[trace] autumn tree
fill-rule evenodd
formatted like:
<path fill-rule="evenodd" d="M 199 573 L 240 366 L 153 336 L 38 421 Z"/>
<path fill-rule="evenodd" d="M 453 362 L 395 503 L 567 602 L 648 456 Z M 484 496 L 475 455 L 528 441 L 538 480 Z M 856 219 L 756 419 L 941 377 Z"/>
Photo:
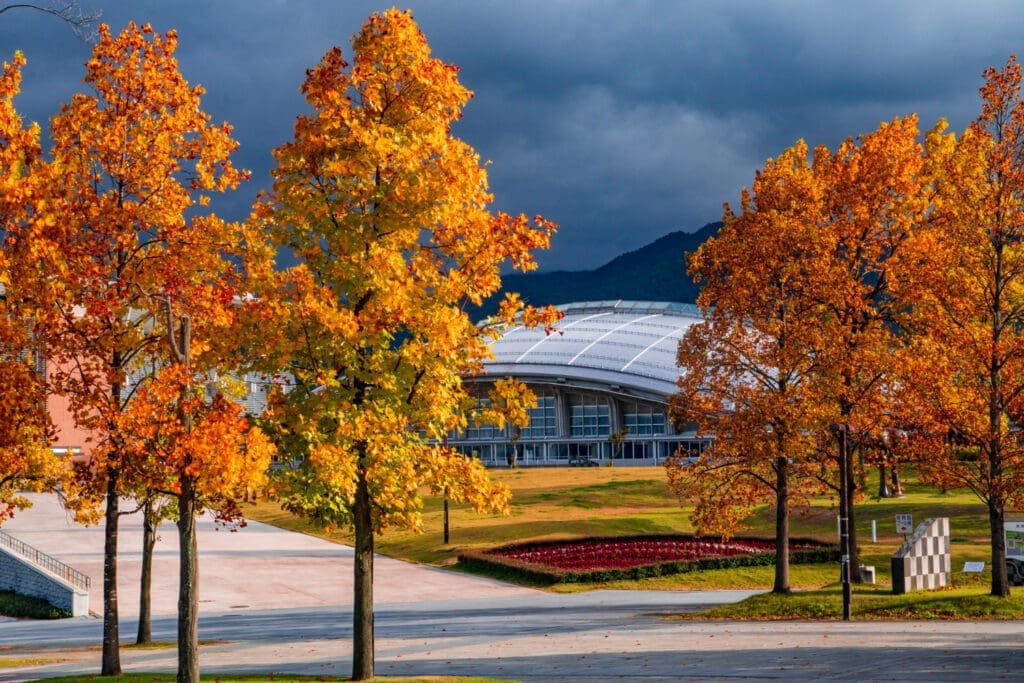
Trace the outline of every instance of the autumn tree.
<path fill-rule="evenodd" d="M 120 427 L 129 438 L 124 450 L 132 457 L 134 474 L 145 481 L 149 490 L 171 498 L 175 505 L 175 521 L 179 536 L 178 681 L 199 681 L 198 638 L 198 549 L 196 533 L 197 518 L 204 509 L 212 510 L 223 523 L 238 522 L 241 517 L 239 503 L 248 487 L 261 485 L 265 479 L 273 449 L 260 430 L 251 426 L 240 405 L 218 391 L 210 399 L 207 394 L 209 374 L 197 371 L 183 345 L 188 336 L 184 329 L 170 328 L 181 355 L 142 383 L 121 418 Z"/>
<path fill-rule="evenodd" d="M 818 397 L 833 404 L 836 425 L 831 440 L 831 459 L 838 462 L 844 439 L 851 456 L 846 459 L 846 481 L 855 486 L 855 469 L 861 462 L 851 454 L 862 452 L 892 424 L 894 394 L 889 390 L 898 375 L 893 351 L 896 345 L 894 321 L 907 302 L 898 290 L 893 273 L 907 249 L 906 244 L 928 213 L 928 180 L 923 169 L 923 153 L 915 114 L 882 124 L 874 132 L 842 142 L 834 152 L 820 146 L 815 152 L 812 171 L 824 191 L 820 214 L 815 217 L 821 239 L 830 247 L 815 264 L 812 297 L 822 308 L 823 353 L 819 360 L 823 383 Z M 850 564 L 853 581 L 860 582 L 855 520 L 855 495 L 849 495 L 844 513 L 850 529 Z"/>
<path fill-rule="evenodd" d="M 1024 506 L 1024 446 L 1019 431 L 1024 417 L 1024 163 L 1024 101 L 1021 97 L 1021 66 L 1013 56 L 1002 69 L 988 68 L 981 91 L 982 112 L 958 140 L 940 127 L 929 135 L 927 148 L 930 170 L 936 189 L 931 222 L 915 242 L 914 258 L 906 263 L 907 288 L 918 296 L 904 324 L 916 332 L 906 355 L 917 362 L 907 380 L 933 420 L 933 455 L 924 473 L 945 488 L 966 486 L 986 504 L 989 516 L 992 572 L 991 595 L 1009 596 L 1003 526 L 1006 508 Z"/>
<path fill-rule="evenodd" d="M 824 197 L 809 168 L 806 146 L 801 142 L 767 163 L 757 175 L 751 192 L 744 190 L 739 216 L 726 207 L 724 227 L 690 257 L 689 272 L 702 285 L 698 302 L 705 319 L 688 330 L 679 347 L 680 390 L 671 401 L 672 416 L 680 424 L 694 423 L 699 434 L 715 437 L 698 461 L 690 464 L 681 453 L 666 461 L 670 490 L 684 502 L 695 502 L 693 521 L 699 532 L 732 535 L 760 503 L 775 507 L 776 564 L 773 592 L 789 593 L 789 527 L 791 511 L 821 489 L 814 436 L 829 424 L 825 405 L 819 400 L 816 376 L 823 341 L 820 324 L 821 306 L 808 294 L 813 285 L 810 273 L 824 248 L 814 220 Z"/>
<path fill-rule="evenodd" d="M 245 174 L 234 168 L 228 157 L 236 147 L 227 124 L 213 125 L 201 108 L 202 87 L 189 85 L 177 68 L 175 31 L 160 35 L 147 26 L 130 25 L 116 37 L 103 24 L 84 78 L 93 94 L 77 94 L 52 121 L 53 152 L 46 180 L 47 194 L 37 206 L 38 218 L 24 237 L 30 244 L 25 272 L 33 274 L 34 296 L 39 303 L 55 388 L 67 395 L 78 425 L 93 432 L 91 476 L 105 498 L 104 612 L 102 674 L 120 674 L 117 586 L 117 544 L 120 495 L 125 491 L 123 478 L 132 470 L 122 416 L 133 395 L 126 376 L 135 361 L 165 341 L 164 302 L 229 300 L 234 292 L 222 282 L 209 281 L 208 264 L 233 248 L 233 239 L 217 217 L 201 213 L 211 193 L 234 188 Z"/>
<path fill-rule="evenodd" d="M 26 248 L 19 238 L 33 217 L 40 188 L 36 171 L 40 162 L 39 128 L 35 125 L 24 127 L 12 100 L 20 88 L 21 68 L 25 62 L 23 55 L 16 53 L 12 63 L 4 62 L 0 80 L 0 217 L 3 242 L 0 246 L 0 385 L 4 388 L 0 403 L 0 522 L 31 503 L 20 492 L 27 490 L 41 490 L 55 488 L 68 474 L 68 463 L 58 459 L 50 448 L 52 429 L 45 407 L 46 397 L 40 346 L 35 337 L 35 302 L 24 286 L 18 270 L 19 255 Z"/>
<path fill-rule="evenodd" d="M 264 365 L 272 372 L 286 368 L 295 386 L 272 406 L 275 418 L 307 457 L 287 502 L 288 507 L 350 526 L 355 530 L 353 678 L 371 679 L 374 668 L 372 579 L 374 535 L 393 525 L 419 528 L 422 487 L 472 503 L 477 509 L 506 510 L 508 490 L 490 482 L 482 465 L 441 445 L 448 432 L 466 427 L 464 376 L 480 372 L 488 351 L 488 331 L 475 325 L 464 309 L 499 290 L 501 263 L 532 269 L 531 250 L 547 247 L 555 226 L 543 220 L 489 213 L 486 172 L 473 148 L 450 133 L 471 93 L 458 82 L 458 69 L 431 56 L 427 41 L 408 12 L 393 10 L 371 16 L 353 40 L 353 65 L 347 64 L 338 48 L 331 49 L 308 74 L 302 90 L 313 112 L 296 120 L 294 139 L 276 149 L 273 191 L 257 209 L 271 236 L 269 252 L 286 247 L 300 260 L 296 266 L 274 273 L 265 259 L 259 296 L 264 305 L 259 348 L 269 350 Z M 501 311 L 509 320 L 517 307 L 507 299 Z"/>
<path fill-rule="evenodd" d="M 139 611 L 136 640 L 137 645 L 152 643 L 152 581 L 153 559 L 159 526 L 164 520 L 174 518 L 175 511 L 168 497 L 154 492 L 145 492 L 141 500 L 143 523 L 143 534 L 140 564 L 140 588 Z"/>
<path fill-rule="evenodd" d="M 774 492 L 779 515 L 783 515 L 780 494 L 788 489 L 790 473 L 814 454 L 825 466 L 823 482 L 840 492 L 841 462 L 852 494 L 858 459 L 839 457 L 842 450 L 862 453 L 888 429 L 893 415 L 894 321 L 903 304 L 890 273 L 913 231 L 927 213 L 926 182 L 915 116 L 883 123 L 876 131 L 841 143 L 835 151 L 819 146 L 809 161 L 807 148 L 800 142 L 759 173 L 752 196 L 744 192 L 741 216 L 726 213 L 727 229 L 694 259 L 694 272 L 709 282 L 700 302 L 708 312 L 708 322 L 695 328 L 681 348 L 680 360 L 686 372 L 675 408 L 682 419 L 694 420 L 726 438 L 697 470 L 672 469 L 677 491 L 706 499 L 707 522 L 721 500 L 738 513 L 750 509 L 749 491 Z M 849 521 L 851 580 L 859 581 L 854 515 L 854 495 L 846 495 L 841 515 Z M 809 475 L 815 468 L 808 462 L 798 476 Z M 776 590 L 786 585 L 777 575 Z"/>

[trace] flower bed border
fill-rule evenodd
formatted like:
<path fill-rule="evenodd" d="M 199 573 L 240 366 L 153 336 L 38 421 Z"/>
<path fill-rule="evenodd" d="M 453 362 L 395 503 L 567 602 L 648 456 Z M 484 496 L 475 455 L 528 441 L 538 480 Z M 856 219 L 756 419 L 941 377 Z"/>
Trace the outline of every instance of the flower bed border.
<path fill-rule="evenodd" d="M 627 568 L 597 569 L 584 571 L 564 570 L 537 563 L 533 563 L 494 554 L 498 550 L 513 550 L 526 547 L 558 546 L 568 543 L 613 541 L 649 541 L 654 539 L 691 540 L 722 542 L 721 537 L 702 537 L 681 535 L 597 537 L 516 543 L 485 550 L 466 550 L 458 555 L 458 564 L 466 570 L 500 574 L 538 585 L 550 585 L 558 583 L 595 583 L 622 580 L 632 580 L 714 569 L 728 569 L 742 567 L 775 565 L 775 550 L 727 556 L 712 556 L 691 560 L 677 560 L 638 565 Z M 790 551 L 790 564 L 809 564 L 838 561 L 841 553 L 837 545 L 823 543 L 814 539 L 790 538 L 790 545 L 813 546 L 805 549 Z M 730 541 L 774 542 L 774 539 L 751 537 L 732 537 Z"/>

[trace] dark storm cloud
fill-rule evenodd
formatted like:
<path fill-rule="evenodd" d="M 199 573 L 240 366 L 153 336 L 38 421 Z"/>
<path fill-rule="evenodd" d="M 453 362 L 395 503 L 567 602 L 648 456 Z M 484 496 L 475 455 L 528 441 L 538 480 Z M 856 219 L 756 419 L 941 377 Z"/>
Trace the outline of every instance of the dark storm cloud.
<path fill-rule="evenodd" d="M 490 179 L 499 209 L 543 214 L 563 225 L 551 252 L 540 259 L 545 268 L 590 268 L 676 228 L 691 230 L 720 217 L 722 201 L 733 201 L 766 159 L 803 137 L 811 144 L 833 145 L 896 116 L 918 111 L 924 128 L 943 115 L 959 130 L 976 113 L 981 70 L 1020 50 L 1024 8 L 1015 3 L 905 2 L 586 2 L 579 0 L 464 2 L 409 2 L 436 55 L 461 67 L 463 81 L 477 93 L 455 130 L 491 161 Z M 187 78 L 208 88 L 204 106 L 218 120 L 230 120 L 242 145 L 237 161 L 254 172 L 249 188 L 217 207 L 234 218 L 243 217 L 256 189 L 267 184 L 271 148 L 288 138 L 295 115 L 305 110 L 298 88 L 304 73 L 334 43 L 345 47 L 368 13 L 388 5 L 374 2 L 308 2 L 257 0 L 230 2 L 82 2 L 101 9 L 115 31 L 131 19 L 180 32 L 179 58 Z M 6 54 L 21 47 L 30 60 L 18 105 L 28 118 L 45 122 L 79 85 L 88 49 L 52 18 L 25 11 L 0 16 L 0 46 Z"/>

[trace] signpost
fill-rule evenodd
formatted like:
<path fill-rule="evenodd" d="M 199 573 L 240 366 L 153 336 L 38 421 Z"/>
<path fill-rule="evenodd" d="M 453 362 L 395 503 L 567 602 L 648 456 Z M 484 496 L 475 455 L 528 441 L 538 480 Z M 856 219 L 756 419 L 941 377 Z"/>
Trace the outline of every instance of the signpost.
<path fill-rule="evenodd" d="M 913 531 L 913 524 L 912 515 L 908 514 L 895 514 L 896 524 L 896 529 L 897 533 L 901 534 L 905 537 Z"/>

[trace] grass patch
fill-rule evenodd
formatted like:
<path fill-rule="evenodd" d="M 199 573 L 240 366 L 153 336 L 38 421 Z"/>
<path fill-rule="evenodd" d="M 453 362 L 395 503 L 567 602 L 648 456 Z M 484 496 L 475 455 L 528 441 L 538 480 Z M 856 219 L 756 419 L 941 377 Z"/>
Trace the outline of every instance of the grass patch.
<path fill-rule="evenodd" d="M 423 534 L 391 528 L 375 542 L 376 550 L 388 556 L 436 566 L 454 565 L 459 552 L 469 549 L 479 549 L 526 540 L 578 538 L 584 536 L 609 536 L 693 533 L 687 514 L 669 494 L 664 469 L 660 467 L 600 468 L 526 468 L 515 470 L 492 470 L 491 477 L 510 486 L 513 492 L 512 515 L 478 515 L 467 506 L 450 505 L 451 544 L 442 543 L 443 500 L 438 497 L 424 496 Z M 323 531 L 316 525 L 281 510 L 276 503 L 263 501 L 244 509 L 251 519 L 351 545 L 352 537 L 346 530 Z"/>
<path fill-rule="evenodd" d="M 43 600 L 14 593 L 10 591 L 0 591 L 0 615 L 18 618 L 47 619 L 55 619 L 71 617 L 72 615 L 70 611 L 57 608 Z"/>
<path fill-rule="evenodd" d="M 856 620 L 1013 620 L 1024 619 L 1024 593 L 1016 592 L 1008 599 L 996 598 L 987 594 L 987 589 L 978 587 L 957 587 L 932 591 L 893 595 L 888 587 L 855 587 L 851 601 L 852 618 Z M 833 585 L 817 590 L 796 592 L 786 595 L 760 594 L 735 604 L 721 606 L 697 613 L 681 614 L 673 618 L 689 620 L 839 620 L 842 615 L 842 593 L 840 585 Z"/>
<path fill-rule="evenodd" d="M 514 543 L 594 537 L 693 534 L 689 518 L 691 510 L 669 494 L 664 467 L 633 467 L 492 469 L 491 477 L 508 485 L 513 492 L 511 516 L 478 515 L 464 506 L 452 505 L 450 516 L 451 544 L 442 543 L 442 499 L 424 496 L 423 534 L 390 528 L 375 544 L 378 551 L 394 558 L 451 568 L 460 553 Z M 895 532 L 895 514 L 911 514 L 916 524 L 929 517 L 950 517 L 953 585 L 986 590 L 991 576 L 987 509 L 969 492 L 960 490 L 944 493 L 920 484 L 909 470 L 903 476 L 905 495 L 897 499 L 877 499 L 870 496 L 877 490 L 877 474 L 870 472 L 864 489 L 869 495 L 856 504 L 856 534 L 862 563 L 875 566 L 878 584 L 890 583 L 890 558 L 904 539 Z M 555 585 L 548 589 L 569 592 L 602 588 L 633 588 L 678 590 L 701 589 L 771 589 L 774 577 L 773 566 L 709 570 L 635 580 Z M 790 536 L 812 538 L 828 544 L 837 542 L 836 501 L 822 497 L 792 515 Z M 264 501 L 246 508 L 246 515 L 255 520 L 349 544 L 353 537 L 342 529 L 326 533 L 311 523 L 281 510 L 276 503 Z M 795 589 L 818 589 L 838 581 L 838 564 L 791 565 L 791 586 Z M 774 510 L 763 505 L 747 521 L 747 528 L 738 535 L 772 538 L 774 533 Z M 959 571 L 966 561 L 985 561 L 985 574 L 964 576 Z M 506 571 L 474 569 L 474 573 L 513 582 L 525 583 Z M 877 543 L 871 540 L 871 521 L 877 523 Z M 1008 513 L 1010 519 L 1024 515 Z"/>
<path fill-rule="evenodd" d="M 37 666 L 60 663 L 66 660 L 54 658 L 20 658 L 6 659 L 0 658 L 0 669 L 9 668 L 15 668 L 31 666 Z"/>

